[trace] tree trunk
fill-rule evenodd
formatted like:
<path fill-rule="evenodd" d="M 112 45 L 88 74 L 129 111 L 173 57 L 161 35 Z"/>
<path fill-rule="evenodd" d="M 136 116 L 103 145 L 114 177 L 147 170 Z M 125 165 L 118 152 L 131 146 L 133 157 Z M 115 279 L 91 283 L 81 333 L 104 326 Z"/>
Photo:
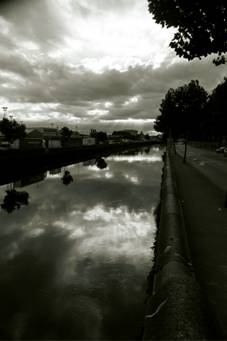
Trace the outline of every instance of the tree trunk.
<path fill-rule="evenodd" d="M 188 142 L 187 138 L 185 138 L 185 145 L 184 154 L 183 163 L 186 163 L 187 150 L 187 146 Z"/>
<path fill-rule="evenodd" d="M 177 141 L 173 140 L 173 144 L 174 154 L 176 154 L 176 142 Z"/>

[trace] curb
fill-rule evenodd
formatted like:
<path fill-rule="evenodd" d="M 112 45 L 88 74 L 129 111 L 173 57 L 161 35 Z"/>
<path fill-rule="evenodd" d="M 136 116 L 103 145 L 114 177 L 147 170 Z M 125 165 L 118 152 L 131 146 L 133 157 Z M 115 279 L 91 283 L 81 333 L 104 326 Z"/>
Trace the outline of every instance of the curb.
<path fill-rule="evenodd" d="M 161 194 L 161 206 L 160 219 L 157 234 L 157 239 L 155 251 L 155 263 L 152 271 L 153 275 L 151 293 L 147 300 L 145 319 L 144 323 L 143 340 L 168 340 L 172 339 L 177 340 L 206 340 L 210 334 L 208 327 L 209 325 L 202 293 L 195 277 L 190 258 L 190 254 L 186 235 L 181 207 L 178 201 L 174 170 L 171 162 L 172 150 L 168 148 L 166 154 L 163 176 Z"/>

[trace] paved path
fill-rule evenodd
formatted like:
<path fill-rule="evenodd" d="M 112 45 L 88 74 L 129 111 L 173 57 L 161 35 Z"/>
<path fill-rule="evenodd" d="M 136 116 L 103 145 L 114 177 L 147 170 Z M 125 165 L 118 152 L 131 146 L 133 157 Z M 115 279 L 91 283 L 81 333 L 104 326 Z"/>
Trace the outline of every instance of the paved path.
<path fill-rule="evenodd" d="M 224 157 L 222 153 L 220 155 L 214 151 L 192 147 L 190 145 L 188 148 L 187 161 L 197 169 L 214 184 L 219 187 L 220 190 L 225 191 L 227 190 L 227 157 Z M 179 144 L 177 146 L 177 153 L 182 156 L 184 152 L 184 146 Z"/>
<path fill-rule="evenodd" d="M 182 164 L 182 157 L 176 156 L 174 161 L 180 200 L 182 203 L 187 234 L 192 257 L 192 261 L 195 269 L 196 275 L 210 303 L 212 311 L 214 315 L 214 320 L 217 324 L 224 338 L 227 339 L 227 208 L 224 208 L 224 192 L 223 188 L 226 188 L 227 180 L 227 159 L 222 155 L 217 155 L 213 152 L 194 148 L 189 148 L 189 155 L 187 164 Z M 183 152 L 181 146 L 177 148 L 179 155 Z"/>

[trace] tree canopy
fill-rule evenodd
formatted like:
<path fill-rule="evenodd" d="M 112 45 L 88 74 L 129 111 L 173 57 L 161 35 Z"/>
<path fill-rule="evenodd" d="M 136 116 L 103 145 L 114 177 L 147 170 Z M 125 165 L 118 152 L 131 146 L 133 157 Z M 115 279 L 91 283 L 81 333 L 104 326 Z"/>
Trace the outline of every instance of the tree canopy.
<path fill-rule="evenodd" d="M 159 109 L 161 113 L 157 118 L 155 124 L 155 130 L 163 133 L 165 137 L 171 135 L 175 140 L 181 136 L 188 137 L 193 137 L 201 132 L 199 128 L 201 124 L 203 116 L 203 112 L 207 102 L 208 95 L 204 88 L 200 86 L 198 80 L 192 80 L 191 82 L 175 89 L 170 88 L 162 101 Z"/>
<path fill-rule="evenodd" d="M 26 135 L 26 131 L 25 133 L 26 128 L 27 127 L 23 124 L 18 123 L 16 120 L 10 120 L 6 118 L 3 118 L 0 122 L 0 130 L 3 135 L 4 135 L 6 140 L 11 143 L 17 139 L 24 138 Z"/>
<path fill-rule="evenodd" d="M 227 78 L 224 78 L 223 82 L 217 85 L 218 86 L 214 89 L 209 97 L 209 100 L 206 107 L 206 118 L 204 121 L 204 130 L 208 132 L 212 139 L 220 140 L 224 137 L 227 138 L 227 117 L 226 113 L 227 103 Z"/>
<path fill-rule="evenodd" d="M 97 143 L 102 142 L 103 142 L 107 141 L 108 137 L 107 139 L 107 133 L 102 131 L 97 132 L 95 129 L 91 129 L 90 136 L 95 138 Z"/>
<path fill-rule="evenodd" d="M 225 63 L 224 53 L 227 52 L 227 4 L 226 0 L 217 0 L 213 1 L 201 0 L 148 0 L 149 11 L 152 13 L 155 21 L 163 26 L 176 28 L 178 30 L 174 35 L 173 39 L 170 43 L 170 47 L 172 47 L 179 56 L 191 60 L 197 57 L 199 58 L 204 57 L 212 53 L 217 53 L 219 56 L 213 61 L 217 65 Z"/>
<path fill-rule="evenodd" d="M 60 132 L 63 140 L 67 140 L 71 137 L 72 133 L 72 129 L 71 131 L 68 127 L 63 127 Z"/>

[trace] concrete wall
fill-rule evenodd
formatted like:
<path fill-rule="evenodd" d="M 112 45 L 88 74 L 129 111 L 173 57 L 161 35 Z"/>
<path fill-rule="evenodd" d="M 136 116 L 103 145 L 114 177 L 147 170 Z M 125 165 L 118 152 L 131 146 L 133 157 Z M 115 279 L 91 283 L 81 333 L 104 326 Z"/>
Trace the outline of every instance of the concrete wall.
<path fill-rule="evenodd" d="M 149 282 L 150 288 L 148 299 L 144 325 L 143 340 L 203 340 L 209 338 L 210 334 L 208 318 L 206 315 L 206 309 L 201 291 L 195 277 L 190 259 L 190 254 L 187 241 L 181 207 L 178 200 L 174 171 L 171 161 L 173 154 L 172 148 L 169 147 L 166 152 L 165 163 L 162 182 L 160 219 L 157 234 L 155 250 L 155 259 Z"/>

